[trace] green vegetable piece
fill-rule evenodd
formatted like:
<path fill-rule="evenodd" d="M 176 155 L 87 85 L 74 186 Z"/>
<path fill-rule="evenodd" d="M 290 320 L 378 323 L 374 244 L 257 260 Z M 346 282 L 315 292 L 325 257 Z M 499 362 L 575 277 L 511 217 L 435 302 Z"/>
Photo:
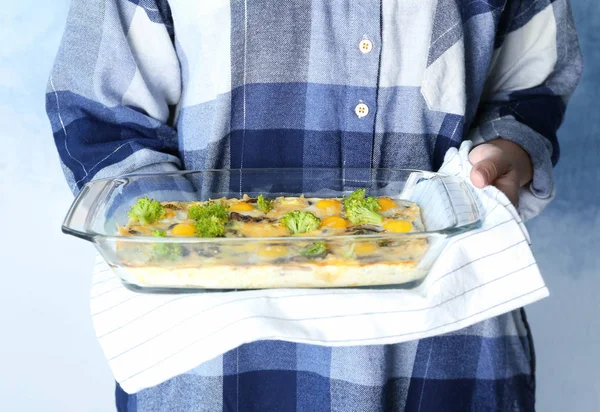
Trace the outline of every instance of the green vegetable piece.
<path fill-rule="evenodd" d="M 353 192 L 349 195 L 343 199 L 343 203 L 344 207 L 348 207 L 348 205 L 354 202 L 364 200 L 366 193 L 366 189 L 362 188 L 364 189 L 358 189 Z"/>
<path fill-rule="evenodd" d="M 261 194 L 260 194 L 257 199 L 257 206 L 259 210 L 266 214 L 267 213 L 273 209 L 273 205 L 274 201 L 272 200 L 265 199 L 263 195 Z"/>
<path fill-rule="evenodd" d="M 225 231 L 225 222 L 217 216 L 211 216 L 197 220 L 195 226 L 196 232 L 198 237 L 212 238 L 213 237 L 220 237 L 224 235 Z"/>
<path fill-rule="evenodd" d="M 375 197 L 366 197 L 362 202 L 363 206 L 372 211 L 376 211 L 380 209 L 381 209 L 381 207 L 378 201 Z"/>
<path fill-rule="evenodd" d="M 183 254 L 183 246 L 179 244 L 175 243 L 157 243 L 153 245 L 153 252 L 155 260 L 170 260 L 174 261 L 179 259 Z"/>
<path fill-rule="evenodd" d="M 348 209 L 358 204 L 372 211 L 376 211 L 380 209 L 380 206 L 376 198 L 369 196 L 368 198 L 366 195 L 366 189 L 358 189 L 353 192 L 345 198 L 344 197 L 343 203 L 344 207 Z"/>
<path fill-rule="evenodd" d="M 220 237 L 224 235 L 225 229 L 225 225 L 229 219 L 229 213 L 226 206 L 220 203 L 210 202 L 208 204 L 191 206 L 188 210 L 188 218 L 196 221 L 195 226 L 196 233 L 198 237 Z"/>
<path fill-rule="evenodd" d="M 327 246 L 324 241 L 319 241 L 312 244 L 301 249 L 299 252 L 302 256 L 311 257 L 317 257 L 325 254 L 328 250 Z"/>
<path fill-rule="evenodd" d="M 383 217 L 376 212 L 364 206 L 358 204 L 353 206 L 350 208 L 346 209 L 346 215 L 348 219 L 352 224 L 357 225 L 366 224 L 381 225 L 383 221 Z"/>
<path fill-rule="evenodd" d="M 175 243 L 154 243 L 153 248 L 154 260 L 170 260 L 174 261 L 178 259 L 182 256 L 183 252 L 183 246 L 179 244 Z M 163 230 L 152 230 L 152 236 L 159 237 L 166 237 L 166 232 Z"/>
<path fill-rule="evenodd" d="M 154 199 L 150 199 L 147 197 L 139 198 L 135 204 L 131 206 L 128 216 L 132 219 L 136 220 L 143 224 L 152 224 L 160 220 L 164 217 L 165 213 L 164 207 L 162 206 L 160 202 Z"/>
<path fill-rule="evenodd" d="M 285 214 L 279 221 L 288 228 L 292 234 L 306 233 L 315 230 L 319 228 L 321 223 L 320 219 L 313 214 L 309 212 L 303 211 L 293 211 Z"/>
<path fill-rule="evenodd" d="M 355 225 L 364 224 L 368 224 L 381 225 L 383 218 L 376 211 L 380 209 L 380 206 L 376 198 L 372 197 L 365 197 L 366 189 L 358 189 L 343 200 L 346 216 L 351 223 Z"/>
<path fill-rule="evenodd" d="M 226 206 L 220 203 L 211 202 L 204 205 L 197 205 L 191 206 L 188 210 L 188 218 L 197 221 L 213 217 L 215 217 L 220 220 L 224 223 L 229 219 L 229 213 Z"/>
<path fill-rule="evenodd" d="M 342 256 L 343 258 L 348 260 L 352 260 L 356 258 L 355 248 L 355 244 L 354 243 L 350 245 L 343 248 L 342 252 Z"/>

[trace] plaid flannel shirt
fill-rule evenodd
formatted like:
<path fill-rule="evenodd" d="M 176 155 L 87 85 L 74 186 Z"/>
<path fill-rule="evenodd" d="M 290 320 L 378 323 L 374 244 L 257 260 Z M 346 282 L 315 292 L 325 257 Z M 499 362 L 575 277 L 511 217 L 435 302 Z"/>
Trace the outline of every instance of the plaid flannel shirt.
<path fill-rule="evenodd" d="M 89 2 L 73 0 L 65 33 L 49 83 L 45 102 L 65 175 L 74 193 L 91 179 L 127 173 L 183 169 L 275 167 L 380 167 L 437 169 L 446 151 L 467 138 L 479 143 L 501 137 L 518 143 L 529 153 L 534 167 L 534 181 L 521 192 L 521 212 L 529 217 L 537 214 L 554 195 L 552 169 L 560 154 L 556 133 L 581 72 L 581 55 L 567 0 L 243 0 L 100 0 Z M 533 410 L 533 373 L 530 337 L 520 312 L 513 312 L 449 335 L 394 345 L 334 348 L 271 341 L 250 343 L 159 386 L 129 396 L 117 388 L 119 409 L 132 411 L 243 410 L 369 411 L 374 410 Z"/>

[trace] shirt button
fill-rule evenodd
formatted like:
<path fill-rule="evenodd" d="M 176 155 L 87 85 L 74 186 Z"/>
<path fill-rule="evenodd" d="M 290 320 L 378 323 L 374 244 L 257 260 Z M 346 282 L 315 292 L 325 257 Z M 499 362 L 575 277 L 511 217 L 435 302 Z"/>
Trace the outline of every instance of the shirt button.
<path fill-rule="evenodd" d="M 370 53 L 373 47 L 373 43 L 370 40 L 366 39 L 362 39 L 359 44 L 359 48 L 362 53 L 365 54 Z"/>
<path fill-rule="evenodd" d="M 355 112 L 359 119 L 360 118 L 367 116 L 369 112 L 369 108 L 366 104 L 362 103 L 359 103 L 355 108 Z"/>

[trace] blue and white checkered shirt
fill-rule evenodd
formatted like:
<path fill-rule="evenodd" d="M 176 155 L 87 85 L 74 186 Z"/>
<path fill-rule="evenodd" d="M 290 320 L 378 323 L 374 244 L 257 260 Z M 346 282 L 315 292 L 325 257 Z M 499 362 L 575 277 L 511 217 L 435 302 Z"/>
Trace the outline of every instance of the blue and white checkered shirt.
<path fill-rule="evenodd" d="M 554 196 L 552 169 L 560 154 L 556 133 L 583 66 L 568 0 L 100 0 L 94 1 L 73 0 L 64 38 L 50 80 L 45 102 L 67 181 L 75 192 L 91 179 L 138 171 L 219 168 L 281 167 L 380 167 L 437 169 L 446 151 L 468 138 L 480 142 L 501 137 L 519 143 L 530 155 L 534 168 L 533 182 L 521 192 L 521 212 L 533 216 Z M 359 411 L 400 410 L 441 411 L 533 410 L 534 395 L 533 360 L 529 330 L 519 310 L 455 333 L 396 345 L 335 348 L 271 341 L 247 344 L 156 387 L 129 396 L 117 388 L 119 411 L 209 411 L 232 410 L 283 411 Z"/>

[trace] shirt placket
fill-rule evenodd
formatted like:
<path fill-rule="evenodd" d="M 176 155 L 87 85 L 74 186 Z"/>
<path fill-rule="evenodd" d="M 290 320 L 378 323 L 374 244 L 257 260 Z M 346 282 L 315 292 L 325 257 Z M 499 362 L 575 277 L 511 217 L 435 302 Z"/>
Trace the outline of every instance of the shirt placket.
<path fill-rule="evenodd" d="M 367 1 L 351 2 L 351 7 L 348 32 L 350 37 L 347 42 L 349 63 L 349 74 L 345 105 L 346 121 L 346 131 L 342 146 L 342 160 L 344 168 L 370 168 L 373 154 L 373 139 L 375 128 L 375 117 L 377 110 L 377 90 L 380 66 L 381 38 L 380 0 L 365 0 Z"/>

